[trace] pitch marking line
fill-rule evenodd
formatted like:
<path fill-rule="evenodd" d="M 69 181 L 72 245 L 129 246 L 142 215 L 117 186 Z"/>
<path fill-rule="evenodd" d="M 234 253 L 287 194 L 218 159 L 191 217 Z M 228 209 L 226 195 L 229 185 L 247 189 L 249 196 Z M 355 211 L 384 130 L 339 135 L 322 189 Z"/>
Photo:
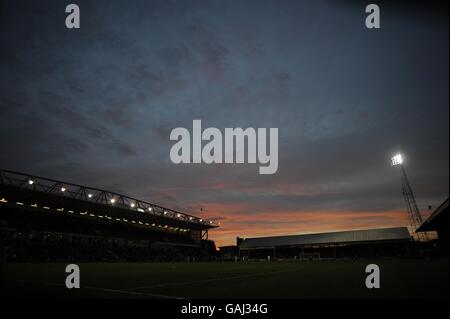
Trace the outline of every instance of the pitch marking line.
<path fill-rule="evenodd" d="M 126 289 L 130 291 L 145 289 L 149 289 L 163 287 L 176 286 L 183 285 L 187 285 L 203 283 L 207 283 L 219 281 L 223 281 L 237 279 L 241 279 L 255 277 L 263 276 L 282 273 L 293 272 L 297 269 L 293 269 L 291 270 L 287 270 L 268 272 L 256 274 L 242 275 L 224 277 L 199 280 L 191 281 L 178 282 L 157 284 L 149 286 L 143 286 Z"/>
<path fill-rule="evenodd" d="M 104 288 L 100 287 L 87 286 L 83 286 L 79 289 L 84 289 L 95 290 L 113 293 L 127 294 L 134 295 L 138 295 L 158 298 L 171 299 L 186 299 L 183 297 L 175 296 L 171 296 L 159 294 L 131 291 L 127 290 L 115 289 Z M 61 284 L 51 283 L 47 283 L 31 281 L 21 280 L 10 280 L 13 281 L 28 284 L 34 284 L 51 286 L 62 287 L 66 288 L 66 286 Z"/>

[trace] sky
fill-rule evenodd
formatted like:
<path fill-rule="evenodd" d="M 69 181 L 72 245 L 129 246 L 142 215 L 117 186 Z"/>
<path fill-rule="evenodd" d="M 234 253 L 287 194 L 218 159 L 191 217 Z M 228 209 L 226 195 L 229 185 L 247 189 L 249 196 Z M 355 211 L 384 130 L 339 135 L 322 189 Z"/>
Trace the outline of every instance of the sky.
<path fill-rule="evenodd" d="M 399 169 L 390 166 L 390 157 L 400 151 L 405 157 L 405 167 L 424 217 L 429 214 L 428 204 L 436 207 L 448 196 L 449 186 L 448 4 L 427 4 L 420 2 L 378 1 L 381 11 L 381 29 L 365 28 L 365 1 L 276 1 L 236 0 L 226 1 L 192 0 L 138 1 L 74 0 L 81 10 L 81 29 L 65 28 L 65 1 L 16 1 L 0 1 L 0 167 L 113 191 L 220 222 L 220 227 L 209 233 L 218 246 L 233 244 L 237 238 L 409 225 L 402 195 Z M 172 164 L 169 155 L 173 142 L 169 138 L 171 130 L 177 127 L 192 128 L 193 119 L 201 119 L 203 127 L 279 128 L 278 172 L 272 175 L 260 175 L 256 164 Z"/>

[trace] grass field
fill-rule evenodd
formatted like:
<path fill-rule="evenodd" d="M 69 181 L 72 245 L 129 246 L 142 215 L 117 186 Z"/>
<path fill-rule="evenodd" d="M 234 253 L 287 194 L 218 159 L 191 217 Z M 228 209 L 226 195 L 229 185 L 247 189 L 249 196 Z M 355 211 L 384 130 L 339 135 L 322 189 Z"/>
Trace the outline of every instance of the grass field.
<path fill-rule="evenodd" d="M 223 299 L 256 298 L 279 299 L 320 298 L 448 298 L 449 282 L 448 276 L 449 270 L 448 259 L 442 260 L 393 260 L 349 261 L 268 262 L 250 262 L 246 263 L 224 262 L 200 263 L 80 263 L 81 276 L 81 289 L 69 289 L 65 287 L 65 263 L 22 263 L 2 265 L 2 297 L 23 298 L 192 298 Z M 381 268 L 381 289 L 369 289 L 365 288 L 365 266 L 370 263 L 377 263 Z"/>

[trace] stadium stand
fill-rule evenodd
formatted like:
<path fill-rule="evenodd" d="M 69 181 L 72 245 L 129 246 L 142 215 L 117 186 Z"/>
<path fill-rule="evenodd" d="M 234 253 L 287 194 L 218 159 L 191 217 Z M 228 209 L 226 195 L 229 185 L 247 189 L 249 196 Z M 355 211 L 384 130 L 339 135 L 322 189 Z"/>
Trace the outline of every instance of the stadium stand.
<path fill-rule="evenodd" d="M 440 252 L 448 256 L 448 241 L 449 219 L 448 220 L 449 212 L 449 198 L 447 198 L 429 217 L 428 219 L 424 221 L 422 225 L 415 232 L 428 232 L 433 231 L 437 232 L 438 237 L 437 241 Z"/>
<path fill-rule="evenodd" d="M 238 243 L 239 253 L 241 257 L 249 259 L 265 259 L 269 256 L 278 259 L 294 259 L 305 260 L 331 258 L 355 258 L 353 259 L 368 257 L 400 257 L 409 255 L 410 251 L 411 235 L 406 227 L 400 227 L 396 228 L 389 228 L 358 230 L 324 233 L 268 237 L 238 239 Z"/>
<path fill-rule="evenodd" d="M 207 239 L 208 230 L 217 226 L 213 222 L 121 195 L 101 190 L 10 171 L 0 170 L 0 220 L 1 260 L 6 261 L 175 261 L 208 259 L 209 254 L 215 251 L 214 243 Z"/>

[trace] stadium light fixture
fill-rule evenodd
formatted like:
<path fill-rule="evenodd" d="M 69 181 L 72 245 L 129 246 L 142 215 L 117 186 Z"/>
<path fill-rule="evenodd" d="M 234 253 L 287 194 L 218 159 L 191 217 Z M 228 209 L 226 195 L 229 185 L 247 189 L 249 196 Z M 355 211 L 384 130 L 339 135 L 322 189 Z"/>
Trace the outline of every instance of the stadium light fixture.
<path fill-rule="evenodd" d="M 135 207 L 135 203 L 131 203 L 130 205 L 132 209 L 133 208 Z"/>
<path fill-rule="evenodd" d="M 167 215 L 167 211 L 164 211 L 164 215 Z"/>
<path fill-rule="evenodd" d="M 111 198 L 110 201 L 111 204 L 114 204 L 115 202 L 115 198 Z"/>
<path fill-rule="evenodd" d="M 182 216 L 179 214 L 177 214 L 177 217 L 180 218 Z"/>
<path fill-rule="evenodd" d="M 61 192 L 65 192 L 66 190 L 66 188 L 65 187 L 61 187 Z"/>
<path fill-rule="evenodd" d="M 88 194 L 88 198 L 92 198 L 93 196 L 93 194 Z"/>
<path fill-rule="evenodd" d="M 30 179 L 29 182 L 28 180 L 29 185 L 33 185 L 34 183 L 34 181 Z"/>
<path fill-rule="evenodd" d="M 148 210 L 149 211 L 151 212 L 152 211 L 152 207 L 149 207 Z"/>
<path fill-rule="evenodd" d="M 397 154 L 391 158 L 391 162 L 392 166 L 394 166 L 401 165 L 403 162 L 404 161 L 402 156 L 401 154 Z"/>

